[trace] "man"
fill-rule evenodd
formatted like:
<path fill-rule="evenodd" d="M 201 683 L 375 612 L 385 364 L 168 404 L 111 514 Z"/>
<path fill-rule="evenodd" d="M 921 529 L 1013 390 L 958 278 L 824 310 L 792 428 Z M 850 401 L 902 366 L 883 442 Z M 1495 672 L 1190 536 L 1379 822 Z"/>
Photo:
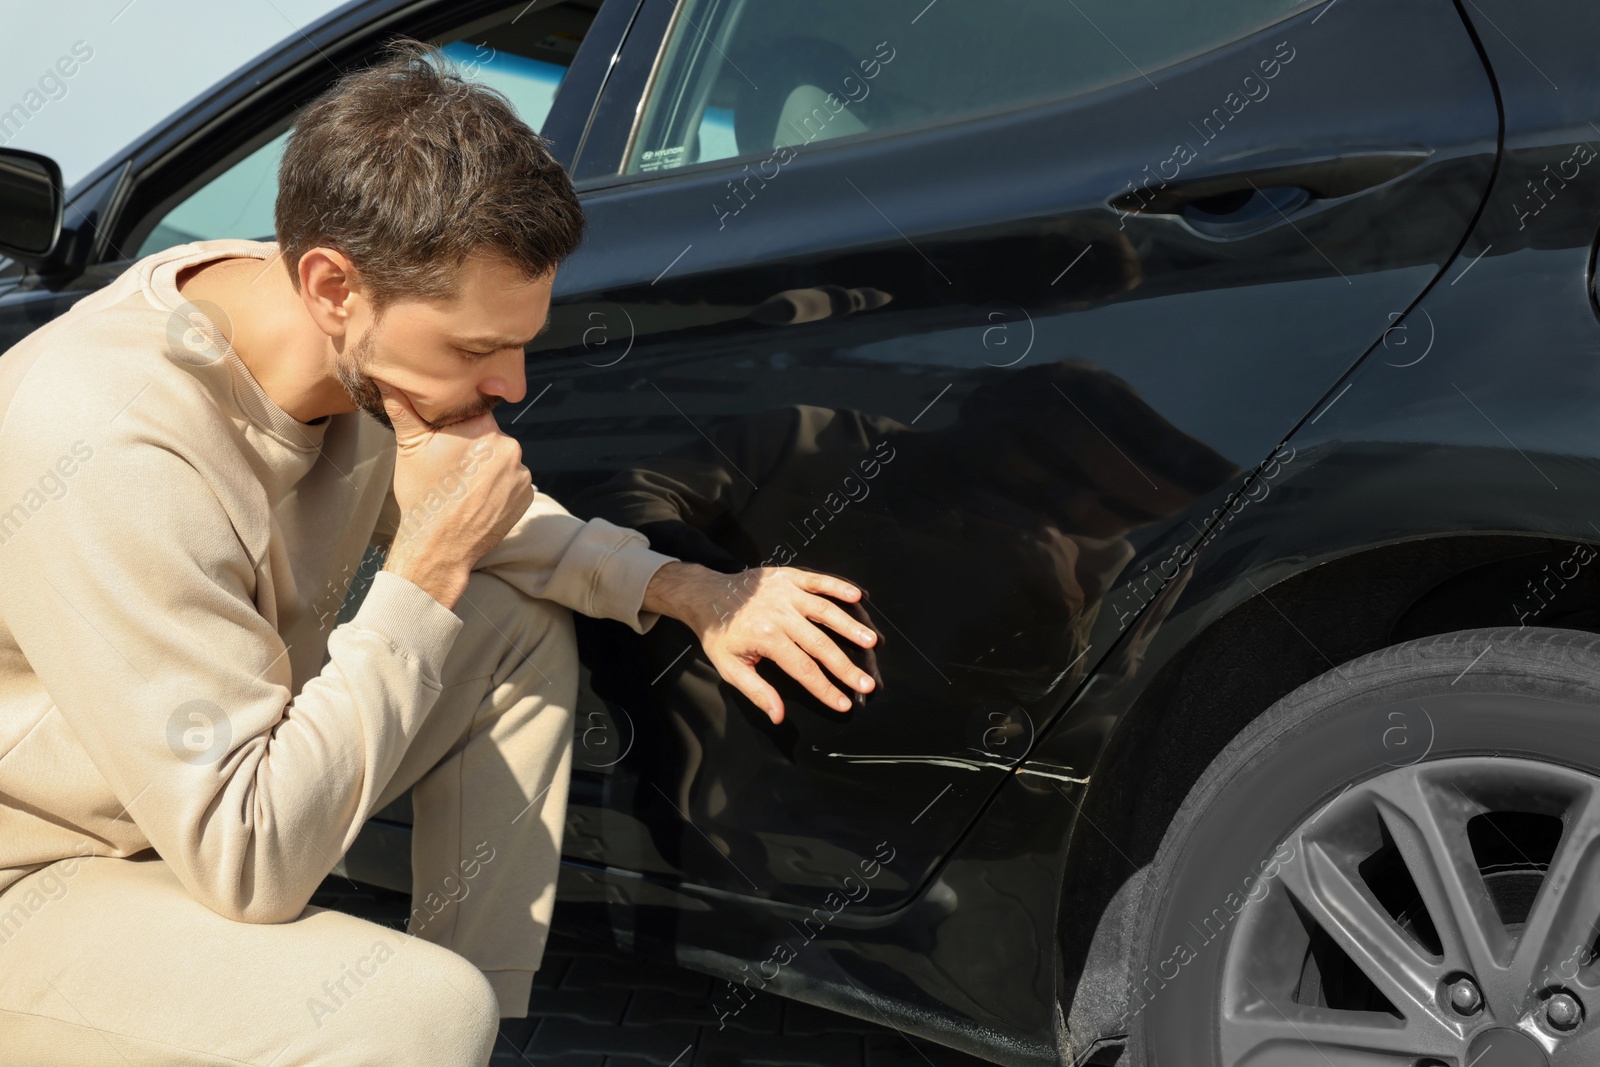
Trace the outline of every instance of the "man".
<path fill-rule="evenodd" d="M 545 325 L 557 265 L 580 241 L 584 219 L 566 176 L 501 97 L 459 79 L 434 49 L 401 40 L 379 66 L 349 75 L 302 112 L 281 164 L 276 242 L 199 241 L 150 256 L 0 357 L 0 951 L 0 1064 L 484 1064 L 500 1018 L 523 1018 L 552 915 L 579 675 L 571 612 L 621 621 L 641 635 L 664 613 L 690 626 L 721 675 L 779 722 L 783 706 L 753 665 L 770 657 L 833 708 L 852 706 L 823 670 L 863 693 L 872 686 L 822 626 L 869 647 L 876 637 L 828 597 L 854 602 L 861 592 L 838 578 L 785 567 L 729 576 L 652 551 L 643 535 L 599 519 L 582 522 L 536 488 L 516 442 L 498 432 L 492 408 L 525 400 L 524 347 Z M 414 785 L 412 937 L 307 902 L 372 814 Z M 350 622 L 329 626 L 351 572 L 369 546 L 388 543 L 387 559 Z"/>

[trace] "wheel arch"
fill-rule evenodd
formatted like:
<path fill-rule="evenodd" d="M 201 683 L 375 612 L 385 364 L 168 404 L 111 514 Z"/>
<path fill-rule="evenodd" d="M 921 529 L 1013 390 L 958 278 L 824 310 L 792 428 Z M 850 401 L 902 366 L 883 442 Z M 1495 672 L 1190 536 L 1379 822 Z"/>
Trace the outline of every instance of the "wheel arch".
<path fill-rule="evenodd" d="M 1494 626 L 1540 625 L 1600 633 L 1600 568 L 1581 567 L 1598 551 L 1590 542 L 1528 533 L 1439 531 L 1306 562 L 1299 570 L 1268 580 L 1268 566 L 1241 572 L 1213 597 L 1233 605 L 1181 644 L 1150 676 L 1113 727 L 1094 765 L 1070 841 L 1058 931 L 1062 956 L 1063 1004 L 1075 1048 L 1089 1048 L 1123 1033 L 1136 918 L 1145 875 L 1173 816 L 1202 772 L 1236 734 L 1285 695 L 1331 667 L 1396 643 L 1440 633 Z"/>

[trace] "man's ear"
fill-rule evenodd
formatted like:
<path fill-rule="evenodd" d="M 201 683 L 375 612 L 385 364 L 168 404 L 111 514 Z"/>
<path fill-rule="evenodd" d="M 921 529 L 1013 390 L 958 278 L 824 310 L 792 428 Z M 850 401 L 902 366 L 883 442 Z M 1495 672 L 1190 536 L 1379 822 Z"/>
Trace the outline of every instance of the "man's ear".
<path fill-rule="evenodd" d="M 327 246 L 318 246 L 305 252 L 298 264 L 301 296 L 307 311 L 329 337 L 342 337 L 349 328 L 351 317 L 365 298 L 358 273 L 348 258 L 338 250 Z"/>

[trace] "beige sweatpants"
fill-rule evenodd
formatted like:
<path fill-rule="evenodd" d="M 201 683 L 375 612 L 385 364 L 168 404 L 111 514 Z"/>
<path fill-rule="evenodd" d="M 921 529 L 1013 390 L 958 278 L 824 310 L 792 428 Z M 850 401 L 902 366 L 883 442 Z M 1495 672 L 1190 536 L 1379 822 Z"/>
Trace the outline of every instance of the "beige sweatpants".
<path fill-rule="evenodd" d="M 224 918 L 192 899 L 153 849 L 125 858 L 85 856 L 51 863 L 0 894 L 0 1067 L 146 1067 L 150 1065 L 251 1065 L 255 1067 L 480 1067 L 487 1063 L 500 1017 L 525 1017 L 534 973 L 543 957 L 553 907 L 570 774 L 578 663 L 571 613 L 563 606 L 529 597 L 487 571 L 474 571 L 455 611 L 465 621 L 442 672 L 443 691 L 378 804 L 382 808 L 414 784 L 413 907 L 406 934 L 329 909 L 309 906 L 290 923 L 249 925 Z"/>

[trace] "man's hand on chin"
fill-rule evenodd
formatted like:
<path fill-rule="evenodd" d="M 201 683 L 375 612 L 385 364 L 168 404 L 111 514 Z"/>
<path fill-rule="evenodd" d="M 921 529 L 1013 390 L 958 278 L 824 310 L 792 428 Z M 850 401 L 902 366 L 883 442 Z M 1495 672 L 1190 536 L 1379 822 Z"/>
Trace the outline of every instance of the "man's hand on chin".
<path fill-rule="evenodd" d="M 862 594 L 856 586 L 828 575 L 791 567 L 753 568 L 734 574 L 723 574 L 697 564 L 676 561 L 659 567 L 648 585 L 642 608 L 681 620 L 693 630 L 719 674 L 767 713 L 775 724 L 783 721 L 784 709 L 777 692 L 753 668 L 764 658 L 773 660 L 825 704 L 841 712 L 851 709 L 852 699 L 833 684 L 822 665 L 853 690 L 868 693 L 875 684 L 816 623 L 821 622 L 863 647 L 872 648 L 879 636 L 825 596 L 856 603 Z"/>

